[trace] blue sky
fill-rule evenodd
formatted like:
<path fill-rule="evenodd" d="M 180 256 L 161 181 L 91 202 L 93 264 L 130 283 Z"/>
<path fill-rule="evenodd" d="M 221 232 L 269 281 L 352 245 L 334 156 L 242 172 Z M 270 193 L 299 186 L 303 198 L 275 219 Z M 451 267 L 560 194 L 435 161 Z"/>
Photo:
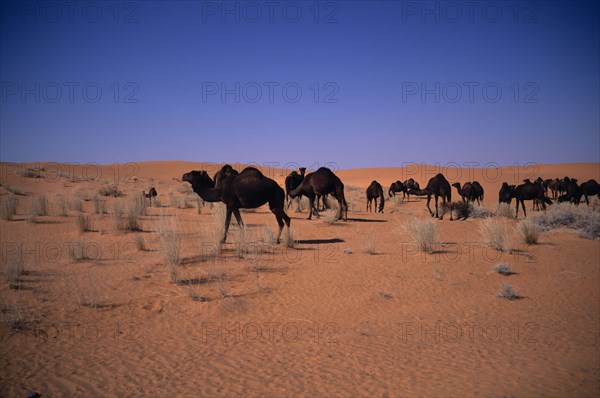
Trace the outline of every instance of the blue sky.
<path fill-rule="evenodd" d="M 215 162 L 294 163 L 315 165 L 333 162 L 342 168 L 399 166 L 406 162 L 432 163 L 467 162 L 510 164 L 600 161 L 600 7 L 598 2 L 456 2 L 374 1 L 169 2 L 155 1 L 119 2 L 89 1 L 70 6 L 68 2 L 1 2 L 0 43 L 0 78 L 2 85 L 0 120 L 0 156 L 2 161 L 119 162 L 172 159 Z"/>

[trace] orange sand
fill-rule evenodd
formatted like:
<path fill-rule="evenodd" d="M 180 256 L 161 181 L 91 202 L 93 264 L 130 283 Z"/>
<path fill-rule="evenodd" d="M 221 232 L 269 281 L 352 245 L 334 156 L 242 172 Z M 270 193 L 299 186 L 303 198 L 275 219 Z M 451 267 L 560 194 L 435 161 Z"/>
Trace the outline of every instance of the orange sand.
<path fill-rule="evenodd" d="M 25 269 L 20 290 L 11 289 L 4 271 L 0 282 L 2 321 L 0 340 L 0 395 L 10 397 L 36 391 L 46 396 L 403 396 L 598 396 L 600 392 L 599 324 L 600 320 L 600 245 L 563 228 L 542 234 L 538 245 L 526 246 L 517 239 L 514 220 L 501 219 L 508 227 L 512 251 L 500 253 L 483 245 L 479 230 L 480 219 L 436 221 L 439 243 L 436 254 L 418 253 L 402 226 L 414 217 L 429 218 L 423 198 L 396 205 L 387 201 L 385 214 L 365 213 L 364 189 L 375 178 L 387 189 L 392 181 L 413 177 L 423 186 L 440 169 L 430 166 L 339 171 L 350 204 L 349 221 L 329 224 L 322 219 L 305 220 L 307 214 L 289 210 L 296 247 L 264 245 L 264 252 L 235 256 L 242 238 L 236 225 L 232 225 L 225 250 L 218 258 L 209 256 L 216 228 L 210 207 L 182 209 L 169 207 L 170 197 L 183 198 L 186 184 L 173 180 L 189 170 L 208 167 L 199 163 L 174 161 L 72 168 L 74 176 L 88 175 L 88 180 L 74 181 L 51 174 L 55 171 L 69 172 L 67 165 L 46 164 L 45 178 L 33 179 L 14 174 L 21 165 L 2 163 L 0 195 L 6 195 L 6 188 L 20 190 L 15 221 L 0 221 L 3 272 L 21 247 L 24 252 Z M 79 233 L 74 210 L 66 218 L 56 215 L 57 193 L 71 200 L 76 190 L 86 200 L 115 179 L 128 202 L 133 194 L 154 185 L 164 208 L 148 208 L 140 234 L 149 250 L 140 252 L 134 245 L 134 233 L 114 232 L 111 215 L 95 215 L 92 201 L 83 201 L 84 212 L 92 218 L 94 232 Z M 451 182 L 477 180 L 486 188 L 484 204 L 494 210 L 501 182 L 517 183 L 526 178 L 576 177 L 581 182 L 591 178 L 600 179 L 600 164 L 562 164 L 480 169 L 441 169 Z M 181 239 L 183 263 L 178 269 L 179 285 L 171 284 L 156 232 L 161 213 Z M 262 242 L 265 225 L 275 231 L 275 218 L 266 207 L 241 214 L 249 229 L 245 242 Z M 45 192 L 51 215 L 37 217 L 34 224 L 24 220 L 33 195 Z M 511 302 L 494 296 L 508 282 L 525 298 Z M 69 247 L 80 241 L 91 259 L 71 260 Z M 490 268 L 500 262 L 510 263 L 516 274 L 505 277 Z M 18 310 L 24 320 L 24 331 L 15 332 L 8 329 Z M 263 171 L 283 185 L 284 171 L 264 167 Z M 96 296 L 99 308 L 79 304 L 80 295 L 86 301 Z M 375 254 L 365 252 L 373 235 Z M 109 214 L 115 198 L 107 199 Z M 453 187 L 453 200 L 459 200 Z"/>

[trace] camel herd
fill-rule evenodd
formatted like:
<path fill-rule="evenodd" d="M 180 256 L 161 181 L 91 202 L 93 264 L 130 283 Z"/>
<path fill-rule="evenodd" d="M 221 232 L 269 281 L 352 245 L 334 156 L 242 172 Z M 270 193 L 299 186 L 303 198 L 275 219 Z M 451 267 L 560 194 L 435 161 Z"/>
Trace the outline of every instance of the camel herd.
<path fill-rule="evenodd" d="M 306 167 L 292 172 L 285 178 L 285 191 L 273 180 L 265 176 L 255 167 L 247 167 L 239 173 L 229 165 L 225 165 L 211 178 L 206 171 L 191 171 L 183 175 L 182 180 L 190 183 L 194 192 L 207 202 L 223 202 L 226 206 L 225 230 L 220 243 L 225 243 L 232 213 L 235 217 L 238 225 L 244 226 L 239 210 L 257 208 L 267 203 L 275 216 L 279 227 L 277 243 L 279 243 L 284 225 L 290 226 L 290 219 L 285 210 L 295 198 L 307 197 L 310 204 L 308 220 L 312 219 L 313 212 L 319 218 L 319 200 L 325 208 L 326 196 L 331 195 L 340 204 L 337 219 L 347 220 L 348 207 L 344 194 L 344 184 L 330 169 L 323 167 L 306 175 Z M 553 204 L 552 199 L 562 202 L 567 201 L 578 205 L 583 195 L 588 205 L 588 197 L 596 195 L 600 198 L 600 185 L 593 179 L 578 185 L 576 179 L 565 177 L 563 179 L 545 180 L 539 178 L 532 182 L 528 179 L 516 186 L 504 182 L 499 192 L 499 203 L 511 203 L 513 198 L 516 200 L 516 218 L 518 214 L 520 204 L 526 218 L 524 200 L 533 200 L 534 208 L 541 206 L 545 210 L 547 204 Z M 397 181 L 391 184 L 387 193 L 390 198 L 400 192 L 409 200 L 411 195 L 427 196 L 426 206 L 430 215 L 443 220 L 444 210 L 440 214 L 438 201 L 442 198 L 442 209 L 450 208 L 450 220 L 453 220 L 451 194 L 451 186 L 454 186 L 464 203 L 475 202 L 480 203 L 484 197 L 484 189 L 478 181 L 450 184 L 443 174 L 439 173 L 428 181 L 427 185 L 423 190 L 412 178 L 403 182 Z M 383 213 L 385 200 L 383 188 L 380 183 L 374 180 L 366 190 L 367 203 L 366 211 L 375 211 Z M 435 200 L 435 213 L 430 207 L 432 196 Z M 151 198 L 152 192 L 144 195 Z M 552 200 L 547 194 L 551 190 Z"/>

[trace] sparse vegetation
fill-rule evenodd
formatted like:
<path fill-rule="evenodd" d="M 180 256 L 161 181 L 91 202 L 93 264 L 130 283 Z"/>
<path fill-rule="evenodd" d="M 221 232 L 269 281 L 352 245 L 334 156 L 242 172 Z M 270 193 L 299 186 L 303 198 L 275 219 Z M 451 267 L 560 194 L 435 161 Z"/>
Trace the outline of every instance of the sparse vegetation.
<path fill-rule="evenodd" d="M 431 253 L 434 251 L 434 247 L 437 242 L 437 228 L 435 222 L 431 220 L 426 220 L 415 218 L 405 224 L 405 228 L 410 234 L 415 244 L 417 245 L 418 249 L 424 252 Z"/>
<path fill-rule="evenodd" d="M 266 245 L 271 246 L 275 244 L 276 242 L 275 231 L 274 233 L 273 229 L 266 225 L 264 225 L 262 229 L 263 241 Z"/>
<path fill-rule="evenodd" d="M 43 175 L 40 173 L 45 170 L 44 169 L 40 169 L 26 168 L 27 169 L 22 169 L 16 172 L 20 175 L 27 178 L 31 178 L 35 179 L 39 178 L 43 178 Z"/>
<path fill-rule="evenodd" d="M 74 242 L 69 242 L 68 246 L 69 250 L 69 255 L 72 262 L 78 262 L 88 260 L 92 260 L 88 256 L 85 245 L 82 240 L 78 240 Z"/>
<path fill-rule="evenodd" d="M 507 231 L 505 225 L 496 220 L 492 218 L 482 220 L 480 227 L 480 232 L 484 240 L 485 244 L 499 251 L 503 251 L 506 250 L 507 240 Z"/>
<path fill-rule="evenodd" d="M 39 216 L 47 216 L 47 203 L 46 198 L 44 194 L 41 194 L 31 199 L 29 210 L 29 214 L 34 217 Z"/>
<path fill-rule="evenodd" d="M 81 197 L 81 196 L 78 191 L 75 191 L 71 200 L 69 203 L 69 206 L 70 210 L 80 212 L 84 211 L 83 210 L 83 203 Z"/>
<path fill-rule="evenodd" d="M 515 216 L 514 209 L 507 203 L 499 203 L 496 208 L 495 215 L 497 217 L 503 217 L 513 219 Z"/>
<path fill-rule="evenodd" d="M 320 212 L 321 218 L 324 222 L 330 225 L 331 225 L 335 224 L 338 220 L 337 218 L 338 212 L 333 209 L 330 208 Z"/>
<path fill-rule="evenodd" d="M 9 282 L 9 287 L 12 289 L 21 289 L 21 278 L 24 272 L 24 259 L 22 254 L 23 253 L 19 252 L 14 255 L 6 259 L 6 275 Z"/>
<path fill-rule="evenodd" d="M 116 200 L 113 206 L 113 220 L 116 230 L 121 231 L 130 231 L 132 232 L 141 231 L 140 217 L 145 216 L 147 205 L 145 199 L 140 192 L 131 199 L 127 206 L 124 206 L 120 200 Z"/>
<path fill-rule="evenodd" d="M 106 208 L 106 200 L 101 197 L 101 196 L 97 194 L 92 197 L 94 206 L 94 210 L 96 214 L 105 214 L 107 213 Z"/>
<path fill-rule="evenodd" d="M 124 196 L 123 192 L 118 189 L 117 185 L 112 185 L 104 187 L 103 187 L 98 191 L 98 195 L 115 197 L 116 198 Z"/>
<path fill-rule="evenodd" d="M 282 233 L 282 240 L 285 247 L 290 248 L 294 248 L 296 243 L 296 240 L 292 231 L 291 228 L 286 226 L 283 230 Z"/>
<path fill-rule="evenodd" d="M 176 227 L 173 221 L 169 221 L 163 213 L 159 220 L 159 224 L 157 229 L 158 239 L 160 246 L 161 254 L 168 268 L 169 275 L 171 283 L 178 283 L 178 268 L 182 261 L 181 254 L 181 248 L 182 242 L 176 231 Z"/>
<path fill-rule="evenodd" d="M 379 293 L 383 298 L 388 299 L 394 298 L 392 293 L 388 291 L 382 291 L 384 290 L 380 291 L 379 292 Z"/>
<path fill-rule="evenodd" d="M 368 254 L 372 255 L 376 254 L 376 240 L 374 235 L 370 234 L 365 238 L 365 246 L 363 247 L 363 251 Z"/>
<path fill-rule="evenodd" d="M 496 296 L 500 298 L 504 298 L 510 300 L 516 300 L 520 298 L 522 298 L 521 297 L 515 289 L 511 286 L 507 284 L 502 284 L 502 288 L 500 292 L 496 293 Z"/>
<path fill-rule="evenodd" d="M 0 219 L 7 221 L 13 220 L 14 215 L 16 215 L 17 202 L 17 198 L 12 194 L 8 194 L 10 195 L 3 196 L 0 203 Z"/>
<path fill-rule="evenodd" d="M 511 265 L 504 263 L 500 263 L 492 267 L 494 271 L 495 271 L 500 274 L 507 276 L 512 275 Z"/>
<path fill-rule="evenodd" d="M 537 244 L 539 237 L 540 231 L 538 226 L 532 219 L 526 219 L 519 222 L 517 226 L 517 232 L 519 236 L 523 242 L 529 245 L 533 244 Z"/>
<path fill-rule="evenodd" d="M 134 243 L 136 247 L 139 251 L 147 251 L 148 249 L 145 242 L 144 238 L 140 234 L 136 232 L 134 236 Z"/>
<path fill-rule="evenodd" d="M 79 214 L 77 215 L 76 222 L 77 226 L 80 233 L 89 232 L 93 230 L 92 227 L 92 221 L 89 215 Z"/>
<path fill-rule="evenodd" d="M 65 217 L 68 215 L 67 210 L 67 204 L 64 196 L 60 194 L 56 196 L 56 211 L 58 216 Z"/>
<path fill-rule="evenodd" d="M 474 218 L 487 218 L 492 217 L 494 216 L 494 212 L 486 207 L 484 206 L 477 205 L 473 204 L 471 204 L 471 217 Z"/>
<path fill-rule="evenodd" d="M 551 206 L 548 210 L 535 214 L 532 218 L 542 232 L 558 228 L 568 228 L 578 230 L 578 235 L 587 239 L 595 239 L 600 237 L 600 211 L 584 206 L 577 207 L 567 203 L 562 203 Z"/>

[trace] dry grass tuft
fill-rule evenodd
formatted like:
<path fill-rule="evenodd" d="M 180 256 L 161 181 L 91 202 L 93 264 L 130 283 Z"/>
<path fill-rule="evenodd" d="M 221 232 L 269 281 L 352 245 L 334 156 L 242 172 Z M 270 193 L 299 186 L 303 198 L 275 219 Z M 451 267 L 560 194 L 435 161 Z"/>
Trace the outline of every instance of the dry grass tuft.
<path fill-rule="evenodd" d="M 79 214 L 77 215 L 76 222 L 77 226 L 80 233 L 88 232 L 93 231 L 92 225 L 92 221 L 89 215 Z"/>
<path fill-rule="evenodd" d="M 69 203 L 69 209 L 73 211 L 82 212 L 83 210 L 83 203 L 80 195 L 78 191 L 75 191 L 71 200 Z"/>
<path fill-rule="evenodd" d="M 505 251 L 507 247 L 507 231 L 505 225 L 496 220 L 492 218 L 488 218 L 483 220 L 480 225 L 480 232 L 484 240 L 485 244 L 499 251 Z"/>
<path fill-rule="evenodd" d="M 14 215 L 16 215 L 17 201 L 17 197 L 12 194 L 2 197 L 0 204 L 0 219 L 7 221 L 13 220 Z"/>
<path fill-rule="evenodd" d="M 500 292 L 496 293 L 496 296 L 500 298 L 504 298 L 510 300 L 516 300 L 521 298 L 521 297 L 515 289 L 511 286 L 507 284 L 502 284 L 502 289 Z"/>
<path fill-rule="evenodd" d="M 124 196 L 123 192 L 118 189 L 117 185 L 110 185 L 112 186 L 102 187 L 98 192 L 98 194 L 102 196 L 108 196 L 115 197 L 115 198 Z"/>
<path fill-rule="evenodd" d="M 34 217 L 39 216 L 47 216 L 47 203 L 46 198 L 44 194 L 40 194 L 32 199 L 29 206 L 29 214 Z"/>
<path fill-rule="evenodd" d="M 509 204 L 505 203 L 499 203 L 496 208 L 495 215 L 497 217 L 501 217 L 513 219 L 515 216 L 514 210 Z"/>
<path fill-rule="evenodd" d="M 138 233 L 136 232 L 134 236 L 134 244 L 139 251 L 148 251 L 148 248 L 143 237 Z"/>
<path fill-rule="evenodd" d="M 365 240 L 365 244 L 363 248 L 363 252 L 372 255 L 376 254 L 376 240 L 374 235 L 371 234 L 367 236 Z"/>
<path fill-rule="evenodd" d="M 437 228 L 436 223 L 432 220 L 425 220 L 417 218 L 414 218 L 404 225 L 405 230 L 409 232 L 418 249 L 424 252 L 430 253 L 434 252 L 435 245 L 437 242 Z"/>
<path fill-rule="evenodd" d="M 538 226 L 534 221 L 530 219 L 526 219 L 519 222 L 517 228 L 517 232 L 519 236 L 523 242 L 529 245 L 538 243 L 539 236 L 540 234 L 540 230 Z"/>
<path fill-rule="evenodd" d="M 179 279 L 178 276 L 178 268 L 181 264 L 182 259 L 181 254 L 182 241 L 180 236 L 176 233 L 177 229 L 174 220 L 170 220 L 163 214 L 161 214 L 157 230 L 157 235 L 160 246 L 161 254 L 168 268 L 170 281 L 173 283 L 177 283 Z"/>
<path fill-rule="evenodd" d="M 11 258 L 7 258 L 6 263 L 6 275 L 9 282 L 9 287 L 12 289 L 20 289 L 22 281 L 21 278 L 24 273 L 24 259 L 21 251 L 14 256 L 11 256 Z"/>
<path fill-rule="evenodd" d="M 504 263 L 500 263 L 491 268 L 498 273 L 507 276 L 512 275 L 513 273 L 509 264 Z"/>
<path fill-rule="evenodd" d="M 94 206 L 94 210 L 96 214 L 107 214 L 106 205 L 106 200 L 101 197 L 100 195 L 96 194 L 92 198 Z"/>

